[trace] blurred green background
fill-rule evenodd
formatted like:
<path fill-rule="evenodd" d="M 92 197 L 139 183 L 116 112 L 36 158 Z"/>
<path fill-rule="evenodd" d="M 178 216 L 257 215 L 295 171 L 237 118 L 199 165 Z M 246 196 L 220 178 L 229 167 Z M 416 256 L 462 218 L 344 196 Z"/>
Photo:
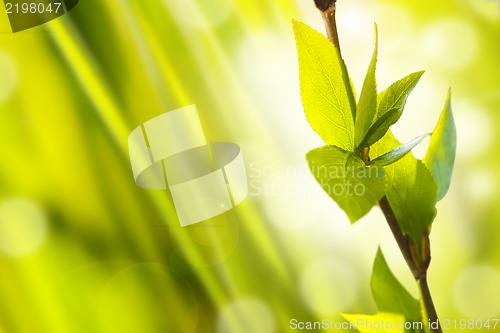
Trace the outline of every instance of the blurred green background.
<path fill-rule="evenodd" d="M 378 207 L 353 226 L 308 173 L 304 154 L 323 143 L 306 122 L 300 102 L 297 61 L 290 19 L 298 19 L 324 32 L 322 19 L 310 0 L 216 0 L 154 1 L 124 0 L 83 0 L 71 13 L 42 26 L 12 34 L 4 9 L 0 15 L 0 333 L 169 332 L 263 333 L 291 331 L 289 321 L 341 320 L 339 313 L 375 313 L 369 289 L 369 277 L 377 246 L 381 245 L 392 269 L 414 295 L 417 290 Z M 373 22 L 377 21 L 380 33 L 380 59 L 377 71 L 380 90 L 407 74 L 422 69 L 428 70 L 408 101 L 405 113 L 393 131 L 402 142 L 432 130 L 443 106 L 447 89 L 451 86 L 458 133 L 458 155 L 450 193 L 438 206 L 439 211 L 431 234 L 433 257 L 429 279 L 440 319 L 484 319 L 500 317 L 500 230 L 498 133 L 500 102 L 500 1 L 487 0 L 395 1 L 343 0 L 339 1 L 338 20 L 343 54 L 358 92 L 372 52 Z M 147 191 L 135 186 L 128 155 L 127 136 L 134 128 L 161 113 L 190 104 L 196 104 L 208 141 L 231 141 L 241 146 L 246 165 L 250 192 L 248 198 L 236 208 L 213 219 L 181 229 L 168 191 Z M 414 152 L 422 158 L 425 145 Z"/>

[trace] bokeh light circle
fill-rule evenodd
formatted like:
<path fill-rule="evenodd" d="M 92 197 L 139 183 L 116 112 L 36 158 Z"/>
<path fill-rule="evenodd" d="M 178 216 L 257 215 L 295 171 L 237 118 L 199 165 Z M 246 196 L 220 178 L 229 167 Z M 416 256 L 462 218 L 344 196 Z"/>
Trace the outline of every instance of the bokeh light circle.
<path fill-rule="evenodd" d="M 22 198 L 13 198 L 0 203 L 0 252 L 16 257 L 27 255 L 38 249 L 45 239 L 47 231 L 47 219 L 41 207 L 29 200 Z"/>
<path fill-rule="evenodd" d="M 464 180 L 464 184 L 466 189 L 467 197 L 470 201 L 477 204 L 482 203 L 488 202 L 491 200 L 495 200 L 498 187 L 498 183 L 497 178 L 492 170 L 486 169 L 481 169 L 477 168 L 470 172 Z"/>
<path fill-rule="evenodd" d="M 357 295 L 357 287 L 356 276 L 350 267 L 343 262 L 333 258 L 324 258 L 310 264 L 303 272 L 300 279 L 300 288 L 302 297 L 309 308 L 319 315 L 333 315 L 346 310 L 355 300 Z"/>
<path fill-rule="evenodd" d="M 276 326 L 274 317 L 268 306 L 259 300 L 250 298 L 242 298 L 233 302 L 223 309 L 219 316 L 217 323 L 217 333 L 231 333 L 235 332 L 244 333 L 271 333 L 276 332 Z"/>
<path fill-rule="evenodd" d="M 494 131 L 493 126 L 494 122 L 490 115 L 480 106 L 475 103 L 468 100 L 459 100 L 452 103 L 457 130 L 457 154 L 463 157 L 470 158 L 477 157 L 489 151 L 493 143 Z"/>
<path fill-rule="evenodd" d="M 483 319 L 493 318 L 500 315 L 500 270 L 495 267 L 487 265 L 477 265 L 463 271 L 457 278 L 454 284 L 453 293 L 454 301 L 456 307 L 464 317 L 470 318 Z"/>
<path fill-rule="evenodd" d="M 477 53 L 478 47 L 478 35 L 473 26 L 465 21 L 457 19 L 445 19 L 437 22 L 427 27 L 422 34 L 421 45 L 422 54 L 442 68 L 450 70 L 456 70 L 467 66 L 473 61 Z"/>
<path fill-rule="evenodd" d="M 173 243 L 177 245 L 170 258 L 169 263 L 174 270 L 181 274 L 186 274 L 202 267 L 210 267 L 221 263 L 227 260 L 234 252 L 239 241 L 240 226 L 238 218 L 233 209 L 203 222 L 180 228 L 172 228 L 170 231 L 170 236 Z M 180 242 L 181 239 L 189 240 L 189 245 Z"/>
<path fill-rule="evenodd" d="M 198 307 L 196 297 L 190 285 L 181 277 L 172 273 L 165 265 L 150 263 L 142 263 L 125 268 L 112 278 L 103 292 L 99 308 L 100 323 L 103 333 L 135 333 L 139 332 L 158 333 L 168 332 L 185 333 L 193 333 L 196 329 L 198 318 Z"/>
<path fill-rule="evenodd" d="M 322 218 L 323 200 L 313 200 L 320 196 L 326 195 L 321 190 L 317 188 L 315 183 L 309 180 L 305 181 L 297 177 L 288 175 L 284 177 L 275 177 L 265 180 L 262 185 L 262 201 L 266 216 L 277 227 L 284 230 L 302 230 Z"/>
<path fill-rule="evenodd" d="M 7 100 L 11 96 L 14 91 L 17 84 L 17 72 L 15 64 L 13 59 L 7 54 L 0 50 L 0 102 Z"/>
<path fill-rule="evenodd" d="M 65 321 L 65 332 L 78 333 L 82 333 L 97 332 L 102 333 L 99 321 L 99 303 L 102 292 L 110 280 L 120 271 L 131 265 L 130 261 L 98 261 L 84 264 L 51 279 L 52 286 L 51 291 L 51 298 L 56 299 L 59 307 L 64 315 Z M 54 333 L 54 328 L 47 319 L 50 314 L 51 308 L 44 302 L 35 304 L 25 312 L 25 329 L 19 332 L 26 333 Z"/>

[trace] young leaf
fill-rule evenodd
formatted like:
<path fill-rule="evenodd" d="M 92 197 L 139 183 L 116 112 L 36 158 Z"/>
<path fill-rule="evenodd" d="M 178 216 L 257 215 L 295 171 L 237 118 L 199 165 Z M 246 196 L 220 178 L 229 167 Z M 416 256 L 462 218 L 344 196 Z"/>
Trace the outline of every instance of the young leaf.
<path fill-rule="evenodd" d="M 394 83 L 378 95 L 378 108 L 374 120 L 374 122 L 360 146 L 363 147 L 367 147 L 372 145 L 383 137 L 387 131 L 401 116 L 408 97 L 420 79 L 424 72 L 423 70 L 409 75 L 402 79 Z"/>
<path fill-rule="evenodd" d="M 384 257 L 382 252 L 379 247 L 375 260 L 370 283 L 371 291 L 378 309 L 380 312 L 390 312 L 401 313 L 407 321 L 416 322 L 422 321 L 419 301 L 412 297 L 410 293 L 404 288 L 391 271 Z"/>
<path fill-rule="evenodd" d="M 355 123 L 355 146 L 358 147 L 362 142 L 371 126 L 377 111 L 376 67 L 378 54 L 378 31 L 376 23 L 375 26 L 375 46 L 371 61 L 365 79 L 357 108 Z M 360 147 L 361 149 L 366 147 Z"/>
<path fill-rule="evenodd" d="M 369 163 L 369 165 L 380 166 L 386 166 L 396 162 L 405 156 L 415 147 L 431 133 L 427 133 L 416 138 L 407 143 L 392 150 L 376 158 Z"/>
<path fill-rule="evenodd" d="M 442 199 L 446 194 L 449 188 L 454 164 L 456 149 L 456 129 L 451 106 L 451 89 L 448 94 L 444 109 L 441 114 L 438 122 L 432 134 L 430 145 L 423 161 L 430 170 L 438 186 L 438 201 Z"/>
<path fill-rule="evenodd" d="M 384 114 L 390 110 L 396 108 L 402 111 L 410 94 L 421 78 L 425 71 L 421 71 L 410 74 L 402 79 L 397 81 L 391 85 L 385 90 L 379 94 L 379 105 L 377 113 L 377 118 L 379 118 Z"/>
<path fill-rule="evenodd" d="M 437 201 L 437 186 L 431 174 L 423 162 L 416 158 L 410 153 L 398 161 L 383 168 L 386 174 L 387 184 L 387 190 L 386 195 L 403 232 L 410 237 L 419 253 L 423 236 L 429 229 L 435 217 L 436 213 L 435 205 Z M 401 145 L 393 136 L 390 130 L 384 137 L 372 146 L 370 152 L 371 156 L 378 156 Z"/>
<path fill-rule="evenodd" d="M 404 333 L 404 326 L 400 323 L 404 323 L 405 317 L 399 314 L 381 312 L 375 315 L 347 314 L 341 314 L 344 318 L 350 322 L 353 327 L 362 333 Z"/>
<path fill-rule="evenodd" d="M 359 147 L 369 147 L 377 141 L 384 136 L 387 131 L 386 127 L 389 128 L 394 120 L 399 118 L 399 109 L 392 109 L 376 120 L 369 130 Z"/>
<path fill-rule="evenodd" d="M 315 30 L 300 22 L 294 21 L 293 25 L 298 53 L 300 82 L 303 107 L 308 121 L 313 129 L 318 133 L 325 143 L 336 146 L 351 152 L 354 148 L 354 126 L 355 108 L 352 104 L 353 97 L 352 89 L 347 75 L 347 71 L 339 52 L 327 38 Z"/>
<path fill-rule="evenodd" d="M 316 180 L 325 191 L 347 214 L 352 224 L 368 213 L 375 204 L 384 196 L 385 190 L 385 185 L 383 168 L 377 167 L 367 167 L 361 159 L 353 153 L 344 150 L 334 146 L 326 146 L 312 150 L 306 156 L 311 171 Z"/>

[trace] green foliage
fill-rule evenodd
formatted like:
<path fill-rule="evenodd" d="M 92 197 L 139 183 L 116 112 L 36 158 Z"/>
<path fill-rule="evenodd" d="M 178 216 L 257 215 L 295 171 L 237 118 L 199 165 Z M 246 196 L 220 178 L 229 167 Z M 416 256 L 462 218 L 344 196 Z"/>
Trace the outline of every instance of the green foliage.
<path fill-rule="evenodd" d="M 294 21 L 293 26 L 297 45 L 302 102 L 306 116 L 311 126 L 327 144 L 336 146 L 348 151 L 354 150 L 354 128 L 355 110 L 351 105 L 352 88 L 348 78 L 343 77 L 348 73 L 343 69 L 344 65 L 338 50 L 320 33 L 300 22 Z"/>
<path fill-rule="evenodd" d="M 381 250 L 379 248 L 375 259 L 370 283 L 372 294 L 378 310 L 377 315 L 350 315 L 342 314 L 343 317 L 352 323 L 359 332 L 393 332 L 420 333 L 425 332 L 424 325 L 422 321 L 421 308 L 419 301 L 414 298 L 403 286 L 397 279 L 391 271 Z M 405 323 L 412 323 L 407 326 L 412 328 L 405 328 Z M 380 326 L 376 327 L 377 323 Z"/>
<path fill-rule="evenodd" d="M 330 147 L 320 148 L 309 153 L 307 157 L 311 169 L 316 179 L 325 190 L 347 214 L 351 222 L 355 222 L 366 214 L 385 194 L 385 180 L 377 177 L 353 177 L 346 179 L 339 177 L 328 179 L 329 175 L 317 174 L 312 167 L 342 165 L 337 158 L 344 157 L 343 168 L 351 168 L 356 165 L 368 164 L 369 162 L 363 154 L 366 144 L 378 141 L 387 131 L 390 126 L 399 119 L 409 94 L 424 72 L 419 72 L 412 74 L 393 84 L 386 90 L 377 96 L 375 74 L 378 52 L 378 32 L 375 24 L 375 46 L 358 104 L 354 103 L 354 91 L 347 70 L 338 50 L 325 36 L 304 24 L 294 20 L 293 25 L 298 53 L 301 93 L 305 114 L 311 126 Z M 422 139 L 417 139 L 391 152 L 383 151 L 384 155 L 374 161 L 367 169 L 379 166 L 386 166 L 399 160 L 411 150 Z M 339 190 L 342 183 L 346 186 L 365 186 L 364 195 L 337 195 L 330 190 L 333 186 Z M 379 170 L 368 174 L 382 174 Z M 344 192 L 348 192 L 347 187 Z M 377 189 L 372 188 L 376 185 Z"/>
<path fill-rule="evenodd" d="M 406 321 L 417 322 L 422 320 L 419 301 L 413 298 L 410 294 L 401 284 L 392 273 L 385 259 L 381 250 L 378 249 L 373 268 L 370 285 L 375 302 L 379 311 L 384 312 L 398 313 L 404 316 Z"/>
<path fill-rule="evenodd" d="M 361 159 L 352 152 L 346 151 L 334 146 L 326 146 L 312 150 L 306 156 L 311 172 L 317 181 L 325 191 L 346 213 L 352 223 L 364 216 L 385 195 L 385 184 L 383 168 L 377 167 L 367 167 Z"/>
<path fill-rule="evenodd" d="M 416 158 L 410 151 L 430 134 L 422 135 L 403 145 L 391 134 L 390 127 L 400 119 L 409 95 L 423 75 L 423 71 L 413 73 L 394 83 L 377 96 L 376 69 L 378 53 L 378 32 L 375 24 L 375 47 L 359 99 L 356 105 L 354 90 L 340 52 L 322 35 L 302 23 L 293 21 L 298 53 L 302 100 L 306 117 L 313 128 L 328 145 L 312 150 L 306 155 L 309 167 L 317 182 L 346 213 L 352 224 L 364 216 L 385 196 L 390 206 L 384 211 L 415 278 L 420 280 L 425 274 L 430 260 L 428 236 L 436 214 L 436 203 L 443 198 L 449 189 L 456 150 L 456 131 L 451 109 L 450 94 L 432 136 L 424 161 Z M 426 315 L 428 309 L 411 296 L 392 273 L 380 249 L 375 260 L 371 282 L 371 290 L 380 313 L 373 316 L 363 315 L 342 315 L 353 323 L 384 322 L 403 323 L 407 321 L 418 324 Z M 375 327 L 367 325 L 356 327 L 361 333 L 376 332 L 404 332 L 404 327 L 395 325 L 391 327 Z M 406 332 L 424 332 L 419 329 Z"/>
<path fill-rule="evenodd" d="M 409 75 L 391 85 L 385 90 L 378 95 L 378 107 L 374 122 L 363 142 L 361 146 L 366 147 L 370 146 L 382 138 L 390 127 L 391 126 L 398 121 L 402 114 L 409 95 L 416 85 L 425 71 L 421 71 Z"/>
<path fill-rule="evenodd" d="M 417 249 L 419 249 L 423 236 L 429 229 L 435 217 L 436 213 L 435 205 L 437 201 L 437 185 L 429 171 L 422 161 L 416 158 L 410 153 L 398 161 L 390 165 L 384 167 L 386 175 L 387 186 L 386 195 L 403 232 L 410 237 Z M 400 143 L 395 139 L 389 130 L 384 137 L 371 147 L 371 154 L 374 156 L 382 155 L 386 152 L 400 146 Z"/>
<path fill-rule="evenodd" d="M 388 152 L 370 161 L 368 165 L 379 166 L 386 166 L 392 164 L 396 162 L 405 156 L 425 138 L 431 134 L 429 133 L 420 136 L 403 145 L 399 146 Z"/>
<path fill-rule="evenodd" d="M 446 194 L 449 188 L 454 164 L 456 149 L 456 129 L 451 107 L 451 90 L 450 90 L 447 97 L 444 109 L 432 134 L 430 145 L 423 161 L 431 171 L 433 176 L 436 181 L 438 188 L 438 200 L 441 200 Z"/>
<path fill-rule="evenodd" d="M 377 95 L 376 74 L 375 76 L 378 52 L 378 30 L 375 24 L 375 48 L 372 57 L 365 79 L 358 104 L 355 122 L 355 146 L 359 147 L 369 130 L 372 124 L 372 122 L 377 112 Z"/>

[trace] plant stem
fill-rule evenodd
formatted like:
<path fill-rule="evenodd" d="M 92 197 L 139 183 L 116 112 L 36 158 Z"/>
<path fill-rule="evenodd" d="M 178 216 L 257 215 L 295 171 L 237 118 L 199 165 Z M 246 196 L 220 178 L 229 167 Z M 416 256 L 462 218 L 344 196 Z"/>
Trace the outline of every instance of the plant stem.
<path fill-rule="evenodd" d="M 435 307 L 430 292 L 427 279 L 427 272 L 430 261 L 430 247 L 428 238 L 428 234 L 424 234 L 424 249 L 423 258 L 418 258 L 414 252 L 415 247 L 410 239 L 405 235 L 400 226 L 387 198 L 384 196 L 378 203 L 396 240 L 402 254 L 418 285 L 420 291 L 422 306 L 423 324 L 427 327 L 426 331 L 429 330 L 429 323 L 437 323 L 438 327 L 431 330 L 435 333 L 442 333 L 441 327 Z M 329 40 L 334 44 L 340 53 L 341 51 L 335 16 L 336 12 L 336 0 L 315 0 L 316 5 L 321 12 Z"/>
<path fill-rule="evenodd" d="M 408 239 L 403 233 L 392 209 L 386 197 L 385 196 L 379 201 L 379 205 L 385 217 L 403 256 L 415 279 L 418 280 L 422 275 L 420 270 L 415 263 L 411 254 L 409 247 Z"/>
<path fill-rule="evenodd" d="M 429 323 L 437 323 L 438 327 L 432 330 L 435 333 L 442 333 L 441 327 L 427 281 L 427 271 L 430 258 L 425 258 L 426 264 L 422 265 L 415 262 L 415 257 L 411 254 L 410 245 L 410 241 L 404 234 L 401 229 L 390 204 L 385 196 L 380 200 L 379 205 L 397 242 L 402 254 L 416 281 L 420 292 L 421 297 L 423 317 L 422 321 L 424 325 L 429 325 Z"/>
<path fill-rule="evenodd" d="M 316 3 L 321 12 L 322 17 L 324 21 L 327 33 L 329 39 L 336 47 L 341 54 L 340 44 L 337 29 L 336 20 L 336 1 L 325 1 L 329 3 L 322 6 L 318 6 L 321 1 L 317 1 Z"/>
<path fill-rule="evenodd" d="M 442 333 L 441 323 L 440 323 L 433 301 L 428 284 L 427 279 L 427 273 L 426 273 L 417 281 L 418 285 L 421 296 L 422 305 L 425 310 L 425 314 L 427 315 L 427 318 L 423 318 L 423 323 L 429 327 L 429 324 L 436 325 L 438 327 L 432 330 L 436 333 Z"/>

